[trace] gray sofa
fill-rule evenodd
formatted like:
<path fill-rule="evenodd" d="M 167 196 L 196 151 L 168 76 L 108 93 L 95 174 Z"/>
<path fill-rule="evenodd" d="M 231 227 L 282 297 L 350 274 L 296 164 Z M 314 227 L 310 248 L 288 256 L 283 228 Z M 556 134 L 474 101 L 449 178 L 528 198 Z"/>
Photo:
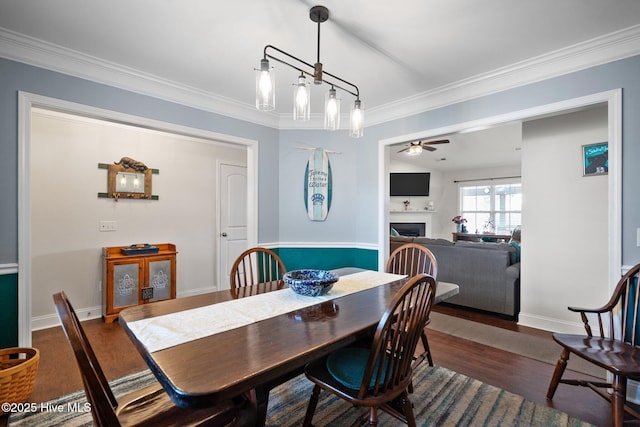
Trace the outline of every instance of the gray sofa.
<path fill-rule="evenodd" d="M 494 243 L 459 241 L 455 243 L 444 239 L 433 239 L 422 237 L 401 237 L 390 237 L 390 253 L 399 246 L 411 242 L 423 245 L 429 249 L 435 256 L 438 268 L 437 279 L 441 281 L 450 282 L 459 285 L 459 294 L 445 301 L 452 304 L 498 313 L 517 319 L 520 307 L 520 270 L 519 255 L 514 247 L 507 243 Z"/>

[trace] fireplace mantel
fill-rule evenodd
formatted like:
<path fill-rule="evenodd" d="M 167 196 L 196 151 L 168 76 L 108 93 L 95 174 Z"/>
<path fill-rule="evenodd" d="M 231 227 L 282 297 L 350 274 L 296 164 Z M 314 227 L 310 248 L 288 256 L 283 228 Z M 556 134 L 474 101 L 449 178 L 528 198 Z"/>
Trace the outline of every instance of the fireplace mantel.
<path fill-rule="evenodd" d="M 432 237 L 432 226 L 435 210 L 396 210 L 390 211 L 389 220 L 390 223 L 424 223 L 424 236 L 428 237 Z"/>

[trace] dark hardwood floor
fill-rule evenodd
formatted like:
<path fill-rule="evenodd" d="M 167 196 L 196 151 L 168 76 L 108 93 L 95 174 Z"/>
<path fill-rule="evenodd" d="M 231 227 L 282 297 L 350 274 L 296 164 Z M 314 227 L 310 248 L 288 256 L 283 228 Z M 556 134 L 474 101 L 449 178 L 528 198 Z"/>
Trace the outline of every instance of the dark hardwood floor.
<path fill-rule="evenodd" d="M 532 401 L 555 408 L 591 423 L 602 426 L 610 425 L 610 405 L 589 389 L 560 385 L 553 402 L 546 401 L 546 392 L 554 367 L 548 364 L 494 348 L 434 331 L 430 331 L 428 335 L 435 364 L 520 395 Z M 35 388 L 30 398 L 32 402 L 42 402 L 72 391 L 83 389 L 73 356 L 60 327 L 33 332 L 33 345 L 41 350 L 41 360 Z M 100 320 L 91 320 L 82 322 L 108 378 L 112 379 L 144 369 L 146 365 L 118 323 L 105 324 Z M 483 313 L 464 310 L 450 306 L 438 305 L 433 310 L 440 312 L 527 334 L 551 338 L 548 332 L 519 326 L 514 322 Z"/>

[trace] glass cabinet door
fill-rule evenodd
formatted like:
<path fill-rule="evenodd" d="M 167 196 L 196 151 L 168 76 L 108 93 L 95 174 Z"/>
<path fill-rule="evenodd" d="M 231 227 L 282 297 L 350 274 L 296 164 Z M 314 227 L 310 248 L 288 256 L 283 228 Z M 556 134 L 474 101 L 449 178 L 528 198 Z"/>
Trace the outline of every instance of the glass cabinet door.
<path fill-rule="evenodd" d="M 113 272 L 113 299 L 114 308 L 120 307 L 124 307 L 138 304 L 138 287 L 140 279 L 139 274 L 139 263 L 131 263 L 129 264 L 120 264 L 114 265 Z"/>
<path fill-rule="evenodd" d="M 150 261 L 148 271 L 148 286 L 154 287 L 153 298 L 148 301 L 156 301 L 171 298 L 171 281 L 173 272 L 171 270 L 171 259 L 163 259 L 165 260 Z"/>

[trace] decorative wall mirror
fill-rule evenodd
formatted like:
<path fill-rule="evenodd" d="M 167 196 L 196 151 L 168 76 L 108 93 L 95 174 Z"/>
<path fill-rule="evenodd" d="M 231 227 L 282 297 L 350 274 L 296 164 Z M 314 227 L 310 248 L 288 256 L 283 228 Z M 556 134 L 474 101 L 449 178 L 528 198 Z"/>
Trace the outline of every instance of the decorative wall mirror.
<path fill-rule="evenodd" d="M 120 161 L 113 164 L 99 164 L 99 167 L 106 167 L 108 170 L 108 192 L 103 197 L 118 199 L 120 198 L 135 199 L 157 199 L 157 196 L 152 196 L 152 173 L 157 173 L 157 171 L 150 169 L 143 163 L 128 157 L 122 157 Z M 104 193 L 99 193 L 99 196 Z"/>

